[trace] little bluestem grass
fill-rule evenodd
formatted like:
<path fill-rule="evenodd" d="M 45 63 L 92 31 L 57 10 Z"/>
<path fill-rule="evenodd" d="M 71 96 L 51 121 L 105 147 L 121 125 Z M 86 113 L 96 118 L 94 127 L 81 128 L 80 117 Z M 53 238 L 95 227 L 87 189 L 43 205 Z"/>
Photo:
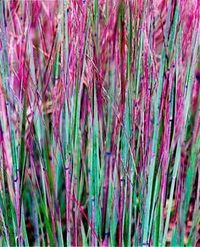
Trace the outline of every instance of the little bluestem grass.
<path fill-rule="evenodd" d="M 0 5 L 0 246 L 195 246 L 199 245 L 200 201 L 200 113 L 200 81 L 199 77 L 200 63 L 199 49 L 200 41 L 200 2 L 195 0 L 159 1 L 116 0 L 80 0 L 74 1 L 60 0 L 9 1 L 1 0 Z"/>

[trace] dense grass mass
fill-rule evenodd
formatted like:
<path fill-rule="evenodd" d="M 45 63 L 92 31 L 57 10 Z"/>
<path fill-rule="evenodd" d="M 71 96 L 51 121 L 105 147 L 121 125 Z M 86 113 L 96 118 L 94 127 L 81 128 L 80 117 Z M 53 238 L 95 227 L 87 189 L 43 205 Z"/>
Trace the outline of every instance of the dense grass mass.
<path fill-rule="evenodd" d="M 185 246 L 200 246 L 200 74 L 200 0 L 26 0 L 0 0 L 0 246 Z"/>

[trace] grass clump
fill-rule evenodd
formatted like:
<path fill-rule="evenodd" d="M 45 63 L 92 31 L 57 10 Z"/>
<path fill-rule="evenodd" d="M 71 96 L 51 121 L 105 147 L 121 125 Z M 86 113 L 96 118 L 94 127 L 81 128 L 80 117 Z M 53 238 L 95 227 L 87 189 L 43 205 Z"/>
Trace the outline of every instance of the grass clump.
<path fill-rule="evenodd" d="M 113 1 L 100 0 L 72 1 L 0 1 L 0 197 L 0 245 L 5 246 L 183 246 L 198 246 L 200 213 L 199 209 L 200 177 L 200 120 L 199 107 L 200 73 L 199 40 L 200 28 L 199 21 L 200 5 L 196 0 L 173 1 L 129 1 L 125 0 Z"/>

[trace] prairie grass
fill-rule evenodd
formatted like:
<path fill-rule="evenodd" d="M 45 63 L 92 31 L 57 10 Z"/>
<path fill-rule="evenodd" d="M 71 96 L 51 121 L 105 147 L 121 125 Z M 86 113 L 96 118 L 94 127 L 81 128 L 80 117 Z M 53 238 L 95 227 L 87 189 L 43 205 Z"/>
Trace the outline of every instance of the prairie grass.
<path fill-rule="evenodd" d="M 200 5 L 199 0 L 57 0 L 0 0 L 0 246 L 192 246 L 199 246 L 200 242 L 200 79 Z"/>

